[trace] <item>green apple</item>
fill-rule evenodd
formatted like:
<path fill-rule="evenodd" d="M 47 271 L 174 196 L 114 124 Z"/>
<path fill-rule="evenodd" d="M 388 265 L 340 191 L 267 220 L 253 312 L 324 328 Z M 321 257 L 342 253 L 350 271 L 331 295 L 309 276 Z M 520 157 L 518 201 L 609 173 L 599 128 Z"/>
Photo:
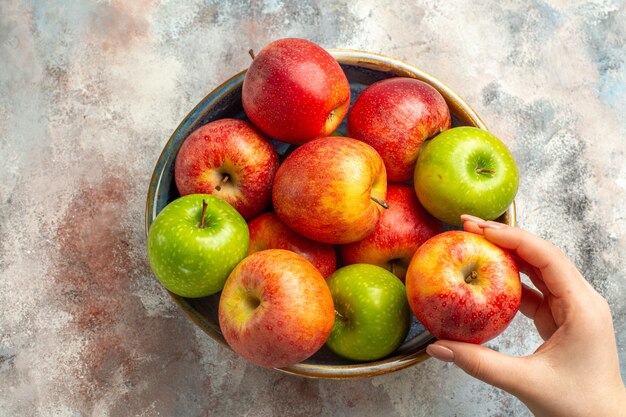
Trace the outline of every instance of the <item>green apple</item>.
<path fill-rule="evenodd" d="M 504 143 L 487 131 L 473 127 L 462 126 L 446 130 L 424 144 L 419 154 L 414 171 L 414 187 L 420 203 L 435 217 L 449 224 L 461 225 L 461 214 L 468 214 L 492 221 L 502 215 L 513 201 L 518 189 L 519 177 L 516 162 Z"/>
<path fill-rule="evenodd" d="M 193 298 L 208 296 L 221 290 L 230 273 L 239 262 L 247 255 L 249 243 L 249 231 L 245 220 L 230 204 L 217 197 L 206 194 L 192 194 L 179 198 L 168 204 L 159 214 L 150 227 L 147 240 L 147 252 L 150 265 L 156 277 L 166 289 L 178 295 Z"/>
<path fill-rule="evenodd" d="M 351 360 L 360 361 L 369 361 L 383 358 L 397 349 L 406 337 L 410 326 L 411 314 L 404 284 L 392 273 L 378 266 L 367 264 L 353 264 L 335 271 L 327 280 L 333 299 L 336 314 L 333 329 L 326 343 L 329 348 L 338 355 Z"/>

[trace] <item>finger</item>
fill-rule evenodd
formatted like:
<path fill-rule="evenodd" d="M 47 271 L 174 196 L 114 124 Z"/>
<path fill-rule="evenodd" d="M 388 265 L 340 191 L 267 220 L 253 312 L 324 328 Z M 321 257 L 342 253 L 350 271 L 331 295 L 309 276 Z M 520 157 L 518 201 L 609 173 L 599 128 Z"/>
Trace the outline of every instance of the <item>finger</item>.
<path fill-rule="evenodd" d="M 470 221 L 464 221 L 463 225 L 464 231 L 469 232 L 480 235 L 484 235 L 482 229 L 477 226 L 477 223 Z"/>
<path fill-rule="evenodd" d="M 482 235 L 483 233 L 482 229 L 477 226 L 477 224 L 484 221 L 483 219 L 473 216 L 464 214 L 460 216 L 463 223 L 463 227 L 465 231 L 477 234 Z"/>
<path fill-rule="evenodd" d="M 548 305 L 549 303 L 544 302 L 537 310 L 535 313 L 534 322 L 538 332 L 541 337 L 544 341 L 549 339 L 554 333 L 558 328 L 557 324 L 554 317 L 551 309 Z M 550 296 L 547 297 L 550 299 Z"/>
<path fill-rule="evenodd" d="M 518 228 L 494 222 L 476 223 L 483 231 L 485 237 L 499 246 L 512 251 L 520 258 L 538 269 L 548 290 L 553 294 L 560 297 L 568 294 L 572 294 L 586 287 L 583 277 L 560 249 L 536 235 Z"/>
<path fill-rule="evenodd" d="M 540 307 L 544 301 L 544 297 L 542 293 L 522 283 L 522 296 L 519 311 L 527 317 L 534 320 L 537 311 Z"/>
<path fill-rule="evenodd" d="M 482 381 L 507 391 L 518 396 L 528 385 L 526 376 L 532 374 L 524 358 L 514 357 L 500 353 L 481 345 L 445 340 L 440 340 L 427 347 L 427 353 L 438 359 L 440 355 L 442 360 L 453 362 L 469 375 Z M 446 355 L 446 348 L 450 353 Z"/>
<path fill-rule="evenodd" d="M 539 334 L 543 340 L 547 340 L 557 330 L 557 325 L 553 316 L 550 302 L 553 298 L 549 293 L 545 295 L 538 291 L 522 283 L 522 298 L 519 310 L 527 317 L 533 320 Z"/>
<path fill-rule="evenodd" d="M 531 265 L 527 262 L 517 256 L 513 254 L 513 258 L 518 266 L 520 272 L 526 275 L 531 281 L 536 288 L 543 294 L 548 294 L 549 292 L 546 286 L 543 281 L 540 271 L 535 267 Z"/>

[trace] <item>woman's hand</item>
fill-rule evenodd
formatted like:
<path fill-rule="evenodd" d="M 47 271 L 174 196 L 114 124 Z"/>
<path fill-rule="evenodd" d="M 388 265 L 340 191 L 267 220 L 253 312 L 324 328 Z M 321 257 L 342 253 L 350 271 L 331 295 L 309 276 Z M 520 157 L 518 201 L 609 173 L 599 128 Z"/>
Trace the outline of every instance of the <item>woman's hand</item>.
<path fill-rule="evenodd" d="M 562 251 L 540 237 L 520 229 L 494 222 L 487 222 L 472 216 L 463 215 L 464 230 L 483 235 L 494 243 L 509 250 L 517 259 L 520 271 L 526 274 L 539 291 L 523 285 L 520 311 L 532 320 L 544 342 L 531 356 L 515 357 L 496 352 L 484 346 L 445 340 L 440 340 L 426 349 L 429 354 L 439 359 L 453 362 L 470 375 L 515 395 L 537 416 L 626 416 L 626 391 L 621 376 L 611 313 L 605 299 L 596 292 Z"/>

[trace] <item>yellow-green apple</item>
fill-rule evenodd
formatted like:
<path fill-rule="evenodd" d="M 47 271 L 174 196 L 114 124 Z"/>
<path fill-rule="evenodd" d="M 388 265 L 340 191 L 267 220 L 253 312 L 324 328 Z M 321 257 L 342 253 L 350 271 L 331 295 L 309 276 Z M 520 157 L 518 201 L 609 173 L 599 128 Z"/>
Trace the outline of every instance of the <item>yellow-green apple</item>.
<path fill-rule="evenodd" d="M 274 41 L 265 47 L 253 60 L 245 76 L 242 89 L 242 100 L 244 111 L 252 123 L 268 136 L 287 143 L 300 144 L 317 137 L 329 136 L 333 133 L 347 113 L 350 102 L 350 85 L 338 62 L 325 50 L 318 45 L 305 39 L 286 38 Z"/>
<path fill-rule="evenodd" d="M 248 256 L 232 271 L 221 293 L 218 310 L 219 325 L 225 339 L 233 350 L 254 364 L 264 367 L 284 367 L 303 361 L 312 355 L 323 346 L 332 329 L 334 318 L 334 308 L 331 294 L 325 280 L 317 269 L 304 258 L 294 252 L 280 249 L 268 249 Z"/>
<path fill-rule="evenodd" d="M 326 343 L 331 350 L 342 357 L 358 361 L 370 361 L 379 359 L 388 355 L 397 349 L 405 339 L 410 328 L 411 314 L 404 285 L 390 272 L 378 266 L 366 264 L 355 264 L 340 268 L 328 278 L 327 282 L 333 297 L 336 313 L 333 329 Z"/>
<path fill-rule="evenodd" d="M 250 244 L 248 254 L 250 254 L 268 249 L 283 249 L 292 251 L 301 255 L 314 265 L 325 278 L 334 272 L 336 268 L 336 254 L 335 247 L 331 245 L 311 240 L 299 234 L 292 230 L 283 223 L 274 212 L 268 212 L 256 217 L 248 222 L 250 237 Z"/>
<path fill-rule="evenodd" d="M 175 163 L 175 180 L 178 191 L 182 195 L 198 193 L 212 194 L 226 201 L 238 210 L 246 220 L 264 211 L 270 203 L 273 179 L 279 163 L 277 154 L 269 143 L 253 126 L 242 120 L 226 118 L 214 121 L 202 126 L 194 131 L 186 138 L 177 155 Z"/>
<path fill-rule="evenodd" d="M 228 203 L 212 195 L 191 194 L 179 198 L 168 204 L 158 215 L 149 228 L 147 240 L 147 253 L 150 265 L 156 277 L 166 289 L 178 295 L 191 298 L 207 296 L 219 292 L 233 268 L 247 255 L 249 243 L 249 234 L 247 224 L 241 215 Z"/>
<path fill-rule="evenodd" d="M 518 189 L 519 177 L 516 162 L 504 143 L 488 132 L 479 128 L 463 126 L 452 128 L 438 135 L 424 144 L 416 163 L 414 175 L 414 187 L 420 203 L 434 216 L 449 224 L 461 225 L 461 214 L 469 214 L 492 221 L 502 215 L 513 201 Z"/>
<path fill-rule="evenodd" d="M 435 135 L 451 126 L 450 111 L 444 98 L 436 89 L 427 83 L 413 78 L 397 77 L 375 82 L 366 88 L 356 100 L 348 116 L 348 136 L 364 141 L 374 147 L 381 155 L 386 165 L 388 180 L 392 182 L 403 182 L 411 179 L 419 150 L 424 140 Z"/>
<path fill-rule="evenodd" d="M 511 255 L 482 236 L 468 232 L 455 230 L 442 233 L 433 237 L 418 248 L 409 266 L 406 278 L 406 290 L 409 303 L 414 314 L 432 335 L 439 339 L 447 339 L 480 344 L 497 336 L 508 326 L 518 310 L 521 299 L 521 286 L 518 267 Z"/>
<path fill-rule="evenodd" d="M 344 264 L 368 263 L 382 267 L 390 271 L 403 281 L 409 264 L 413 255 L 419 246 L 434 235 L 443 232 L 444 228 L 443 223 L 435 218 L 426 211 L 418 201 L 412 186 L 399 184 L 388 184 L 386 202 L 390 205 L 388 209 L 383 211 L 375 230 L 364 239 L 359 241 L 339 246 L 341 258 Z"/>
<path fill-rule="evenodd" d="M 363 239 L 373 231 L 384 208 L 387 184 L 385 166 L 379 154 L 370 146 L 360 141 L 345 137 L 326 137 L 313 140 L 299 147 L 288 156 L 279 167 L 274 180 L 272 199 L 275 211 L 281 220 L 290 228 L 300 234 L 317 241 L 333 244 L 347 243 Z"/>

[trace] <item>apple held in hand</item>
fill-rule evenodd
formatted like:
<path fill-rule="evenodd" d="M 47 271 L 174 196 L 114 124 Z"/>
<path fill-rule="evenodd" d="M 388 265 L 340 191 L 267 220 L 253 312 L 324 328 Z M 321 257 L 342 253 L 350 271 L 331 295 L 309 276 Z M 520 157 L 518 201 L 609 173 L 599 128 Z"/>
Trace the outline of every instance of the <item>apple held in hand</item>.
<path fill-rule="evenodd" d="M 334 246 L 312 240 L 298 234 L 286 226 L 278 217 L 275 213 L 269 212 L 261 215 L 248 222 L 250 238 L 249 254 L 268 249 L 283 249 L 292 251 L 297 253 L 305 258 L 315 266 L 325 278 L 334 272 L 336 268 L 336 254 Z"/>
<path fill-rule="evenodd" d="M 182 195 L 198 193 L 212 194 L 226 201 L 238 210 L 246 220 L 262 212 L 270 204 L 272 182 L 279 163 L 277 154 L 269 143 L 247 122 L 236 119 L 221 119 L 209 123 L 197 129 L 186 138 L 177 155 L 175 163 L 175 179 L 178 191 Z"/>
<path fill-rule="evenodd" d="M 313 265 L 301 256 L 293 252 L 279 249 L 270 249 L 249 255 L 233 270 L 225 285 L 220 298 L 218 313 L 220 327 L 227 342 L 232 349 L 251 362 L 261 367 L 285 367 L 302 361 L 315 353 L 324 344 L 333 326 L 334 312 L 332 297 L 323 277 Z"/>
<path fill-rule="evenodd" d="M 340 253 L 344 264 L 368 263 L 382 267 L 390 271 L 403 281 L 409 264 L 417 248 L 428 239 L 444 230 L 443 223 L 436 219 L 425 210 L 418 201 L 412 186 L 396 184 L 388 184 L 386 200 L 390 208 L 383 211 L 375 230 L 363 240 L 340 246 Z"/>
<path fill-rule="evenodd" d="M 380 359 L 395 351 L 402 343 L 406 337 L 410 328 L 411 314 L 406 295 L 405 288 L 401 281 L 388 271 L 375 265 L 363 264 L 354 264 L 339 269 L 328 278 L 327 282 L 333 297 L 336 313 L 333 329 L 326 343 L 331 350 L 342 357 L 357 361 L 368 361 Z"/>
<path fill-rule="evenodd" d="M 311 141 L 299 147 L 285 159 L 277 171 L 274 181 L 272 196 L 275 211 L 281 220 L 294 231 L 313 240 L 333 244 L 348 243 L 363 239 L 374 230 L 384 206 L 387 186 L 384 163 L 378 153 L 370 146 L 360 141 L 344 137 L 326 137 Z"/>
<path fill-rule="evenodd" d="M 406 278 L 406 288 L 408 300 L 414 314 L 432 335 L 439 339 L 447 339 L 481 344 L 497 336 L 508 326 L 518 310 L 521 299 L 521 285 L 518 268 L 511 255 L 482 236 L 464 231 L 450 231 L 438 235 L 425 242 L 416 252 L 409 266 Z"/>
<path fill-rule="evenodd" d="M 451 126 L 450 111 L 444 98 L 434 87 L 422 81 L 413 78 L 397 77 L 379 81 L 367 87 L 359 96 L 352 108 L 348 117 L 348 136 L 364 141 L 374 147 L 380 154 L 386 165 L 388 181 L 403 182 L 412 178 L 418 153 L 424 140 L 435 135 Z"/>
<path fill-rule="evenodd" d="M 414 185 L 419 201 L 432 215 L 449 224 L 461 225 L 461 214 L 469 214 L 492 221 L 502 215 L 513 201 L 518 189 L 519 177 L 517 166 L 513 157 L 505 145 L 497 138 L 488 132 L 474 127 L 455 127 L 440 134 L 425 144 L 417 159 L 414 176 Z"/>
<path fill-rule="evenodd" d="M 192 194 L 177 199 L 167 205 L 158 215 L 150 227 L 147 240 L 147 253 L 150 265 L 156 277 L 166 289 L 178 295 L 191 298 L 208 296 L 221 290 L 230 272 L 247 254 L 249 242 L 248 228 L 244 219 L 231 205 L 212 195 Z"/>
<path fill-rule="evenodd" d="M 335 131 L 348 111 L 350 100 L 350 85 L 338 62 L 323 48 L 307 40 L 294 38 L 287 38 L 275 41 L 266 46 L 254 59 L 244 78 L 242 93 L 242 100 L 244 111 L 253 124 L 270 137 L 292 144 L 301 144 L 314 138 L 328 136 Z"/>

